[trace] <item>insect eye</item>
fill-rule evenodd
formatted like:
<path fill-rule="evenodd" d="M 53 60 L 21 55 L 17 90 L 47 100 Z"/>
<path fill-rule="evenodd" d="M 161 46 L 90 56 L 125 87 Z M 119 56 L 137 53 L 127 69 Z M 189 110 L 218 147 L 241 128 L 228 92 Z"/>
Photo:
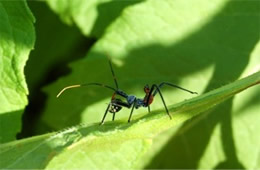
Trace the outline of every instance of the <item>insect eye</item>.
<path fill-rule="evenodd" d="M 144 88 L 144 92 L 148 93 L 150 90 L 148 85 L 145 85 Z"/>

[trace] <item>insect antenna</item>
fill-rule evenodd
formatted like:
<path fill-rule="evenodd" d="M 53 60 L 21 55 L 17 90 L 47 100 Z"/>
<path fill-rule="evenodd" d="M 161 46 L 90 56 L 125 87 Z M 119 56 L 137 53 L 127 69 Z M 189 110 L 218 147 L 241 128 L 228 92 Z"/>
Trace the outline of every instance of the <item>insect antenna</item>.
<path fill-rule="evenodd" d="M 118 85 L 117 80 L 115 76 L 115 75 L 112 65 L 110 58 L 111 57 L 107 57 L 109 62 L 109 64 L 113 78 L 117 89 L 118 89 Z"/>
<path fill-rule="evenodd" d="M 116 91 L 116 89 L 114 89 L 114 88 L 104 84 L 98 83 L 87 83 L 85 84 L 79 84 L 67 86 L 62 89 L 58 94 L 56 97 L 58 98 L 64 91 L 72 88 L 76 88 L 86 86 L 94 85 L 104 87 L 110 89 L 114 91 Z"/>

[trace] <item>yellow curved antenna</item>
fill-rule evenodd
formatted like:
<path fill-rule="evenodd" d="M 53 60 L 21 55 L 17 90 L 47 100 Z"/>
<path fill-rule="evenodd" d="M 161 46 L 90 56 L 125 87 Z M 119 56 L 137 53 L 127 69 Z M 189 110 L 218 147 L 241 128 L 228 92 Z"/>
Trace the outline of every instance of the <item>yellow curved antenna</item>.
<path fill-rule="evenodd" d="M 71 85 L 64 88 L 60 91 L 56 97 L 58 98 L 64 91 L 68 89 L 80 87 L 84 86 L 95 85 L 102 87 L 104 87 L 114 91 L 116 91 L 116 89 L 107 85 L 99 83 L 88 83 L 86 84 L 81 84 Z"/>
<path fill-rule="evenodd" d="M 74 85 L 68 86 L 64 88 L 60 91 L 56 97 L 58 98 L 64 91 L 68 89 L 80 87 L 82 85 L 78 84 L 76 85 Z"/>

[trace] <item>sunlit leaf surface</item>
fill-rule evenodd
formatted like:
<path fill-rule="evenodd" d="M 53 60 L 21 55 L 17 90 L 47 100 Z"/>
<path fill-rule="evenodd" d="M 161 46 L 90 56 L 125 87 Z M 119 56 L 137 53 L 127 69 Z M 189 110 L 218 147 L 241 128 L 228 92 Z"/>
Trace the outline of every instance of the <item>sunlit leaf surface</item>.
<path fill-rule="evenodd" d="M 29 53 L 33 48 L 35 37 L 33 23 L 35 20 L 26 3 L 24 0 L 20 1 L 14 1 L 10 2 L 6 1 L 0 1 L 0 143 L 7 142 L 15 139 L 16 135 L 21 129 L 21 117 L 24 109 L 27 104 L 27 98 L 28 92 L 24 74 L 24 67 L 29 55 Z"/>

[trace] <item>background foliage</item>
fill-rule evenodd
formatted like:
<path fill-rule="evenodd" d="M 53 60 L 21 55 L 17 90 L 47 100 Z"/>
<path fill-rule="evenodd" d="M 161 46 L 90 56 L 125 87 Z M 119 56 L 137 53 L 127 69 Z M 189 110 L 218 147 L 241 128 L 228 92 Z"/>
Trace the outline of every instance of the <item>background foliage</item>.
<path fill-rule="evenodd" d="M 33 23 L 35 20 L 27 5 L 23 2 L 9 3 L 6 1 L 0 1 L 0 8 L 1 11 L 0 16 L 1 20 L 0 33 L 1 36 L 0 41 L 0 55 L 1 59 L 0 66 L 0 88 L 1 86 L 0 95 L 0 142 L 6 142 L 11 140 L 15 140 L 15 135 L 20 131 L 21 127 L 21 117 L 24 109 L 28 102 L 27 101 L 28 90 L 26 85 L 25 78 L 23 72 L 24 67 L 30 51 L 33 47 L 35 39 L 35 35 L 34 30 Z"/>
<path fill-rule="evenodd" d="M 260 168 L 260 136 L 256 133 L 260 127 L 259 120 L 260 90 L 259 86 L 249 87 L 260 83 L 259 67 L 260 59 L 260 1 L 232 0 L 217 0 L 213 1 L 201 0 L 148 0 L 144 1 L 138 0 L 125 1 L 119 0 L 86 1 L 76 0 L 50 0 L 45 2 L 33 1 L 0 2 L 0 23 L 0 53 L 1 57 L 0 70 L 0 101 L 0 141 L 5 144 L 0 145 L 0 168 L 7 168 L 113 168 Z M 151 108 L 153 112 L 148 115 L 146 109 L 135 110 L 132 124 L 126 123 L 129 112 L 126 108 L 116 115 L 117 122 L 109 122 L 111 116 L 107 118 L 105 126 L 98 126 L 111 95 L 110 91 L 97 87 L 74 89 L 65 93 L 58 100 L 55 96 L 60 89 L 67 85 L 89 82 L 100 82 L 114 86 L 108 65 L 106 55 L 111 57 L 120 88 L 131 94 L 143 96 L 143 85 L 168 81 L 198 92 L 200 96 L 194 96 L 178 90 L 165 87 L 162 91 L 173 118 L 170 122 L 157 95 Z M 24 78 L 24 73 L 29 90 L 29 103 L 25 110 L 28 92 Z M 34 44 L 34 48 L 24 69 L 25 62 Z M 18 138 L 28 138 L 14 141 L 18 131 Z M 34 17 L 37 21 L 33 27 Z"/>

